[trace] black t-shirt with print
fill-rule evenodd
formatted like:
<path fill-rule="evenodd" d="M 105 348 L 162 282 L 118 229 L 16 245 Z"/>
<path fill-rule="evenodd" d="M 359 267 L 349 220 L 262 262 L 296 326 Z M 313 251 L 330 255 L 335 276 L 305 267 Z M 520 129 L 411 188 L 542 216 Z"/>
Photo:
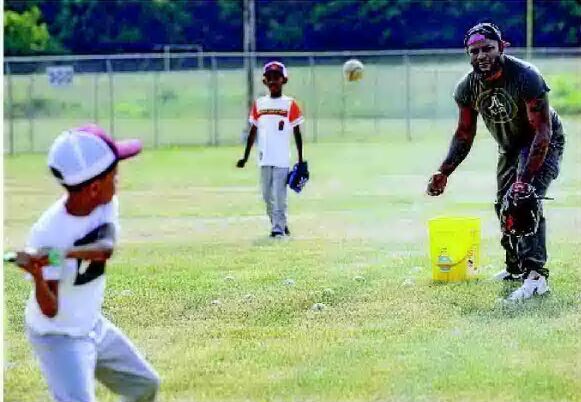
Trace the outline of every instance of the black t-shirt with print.
<path fill-rule="evenodd" d="M 535 66 L 514 57 L 505 55 L 504 60 L 502 77 L 490 83 L 477 78 L 474 72 L 467 73 L 457 85 L 454 92 L 454 98 L 459 105 L 471 107 L 481 114 L 486 126 L 499 145 L 499 151 L 503 153 L 514 152 L 530 145 L 535 133 L 528 120 L 525 102 L 538 97 L 550 91 L 542 76 Z M 551 107 L 550 112 L 553 128 L 553 137 L 563 135 L 561 130 L 555 133 L 555 128 L 561 126 L 558 116 Z"/>

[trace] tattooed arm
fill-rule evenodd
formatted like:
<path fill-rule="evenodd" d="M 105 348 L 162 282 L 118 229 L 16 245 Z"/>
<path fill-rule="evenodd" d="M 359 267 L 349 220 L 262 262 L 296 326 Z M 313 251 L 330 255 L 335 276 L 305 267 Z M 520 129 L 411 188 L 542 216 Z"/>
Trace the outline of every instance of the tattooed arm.
<path fill-rule="evenodd" d="M 533 129 L 535 134 L 529 151 L 528 158 L 524 167 L 520 173 L 518 180 L 525 182 L 530 182 L 534 176 L 539 170 L 543 164 L 549 147 L 551 135 L 551 124 L 548 99 L 546 93 L 541 96 L 526 102 L 526 109 L 529 122 Z"/>
<path fill-rule="evenodd" d="M 442 194 L 445 188 L 447 182 L 447 178 L 460 164 L 466 157 L 470 151 L 476 134 L 477 112 L 469 106 L 459 106 L 459 119 L 457 128 L 451 142 L 447 156 L 441 165 L 438 172 L 432 175 L 428 185 L 427 194 L 435 196 Z"/>
<path fill-rule="evenodd" d="M 454 171 L 467 156 L 472 146 L 476 134 L 477 112 L 470 107 L 460 106 L 458 127 L 451 142 L 448 154 L 441 166 L 439 171 L 448 176 Z"/>

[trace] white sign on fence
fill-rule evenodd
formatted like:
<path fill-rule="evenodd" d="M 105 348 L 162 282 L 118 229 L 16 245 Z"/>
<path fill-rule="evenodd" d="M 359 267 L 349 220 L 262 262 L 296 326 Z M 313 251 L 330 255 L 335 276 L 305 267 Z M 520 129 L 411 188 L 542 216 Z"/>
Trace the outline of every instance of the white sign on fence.
<path fill-rule="evenodd" d="M 46 71 L 50 85 L 54 87 L 62 87 L 71 86 L 74 74 L 73 66 L 70 65 L 66 66 L 55 66 L 47 67 Z"/>

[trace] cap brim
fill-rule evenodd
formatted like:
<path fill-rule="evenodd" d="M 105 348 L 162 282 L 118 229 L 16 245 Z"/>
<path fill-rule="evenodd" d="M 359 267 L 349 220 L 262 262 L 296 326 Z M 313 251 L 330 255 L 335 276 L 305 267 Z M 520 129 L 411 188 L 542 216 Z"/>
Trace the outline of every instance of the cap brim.
<path fill-rule="evenodd" d="M 138 139 L 127 139 L 129 140 L 114 141 L 118 152 L 118 159 L 121 160 L 128 159 L 135 156 L 141 152 L 143 147 L 142 142 Z"/>
<path fill-rule="evenodd" d="M 268 70 L 263 73 L 264 76 L 273 75 L 278 75 L 283 78 L 287 78 L 286 77 L 283 71 L 279 70 Z"/>

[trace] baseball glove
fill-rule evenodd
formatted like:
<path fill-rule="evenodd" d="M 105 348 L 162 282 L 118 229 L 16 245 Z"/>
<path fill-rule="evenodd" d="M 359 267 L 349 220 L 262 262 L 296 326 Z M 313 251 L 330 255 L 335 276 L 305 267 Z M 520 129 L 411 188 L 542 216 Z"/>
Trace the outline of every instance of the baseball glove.
<path fill-rule="evenodd" d="M 309 173 L 307 161 L 303 161 L 295 164 L 293 168 L 289 173 L 287 178 L 287 182 L 290 188 L 297 193 L 300 193 L 308 181 L 310 176 Z"/>
<path fill-rule="evenodd" d="M 535 234 L 538 228 L 539 222 L 542 212 L 541 198 L 536 195 L 534 187 L 527 183 L 515 182 L 509 189 L 503 198 L 500 209 L 501 230 L 506 234 L 518 237 L 530 236 Z"/>

